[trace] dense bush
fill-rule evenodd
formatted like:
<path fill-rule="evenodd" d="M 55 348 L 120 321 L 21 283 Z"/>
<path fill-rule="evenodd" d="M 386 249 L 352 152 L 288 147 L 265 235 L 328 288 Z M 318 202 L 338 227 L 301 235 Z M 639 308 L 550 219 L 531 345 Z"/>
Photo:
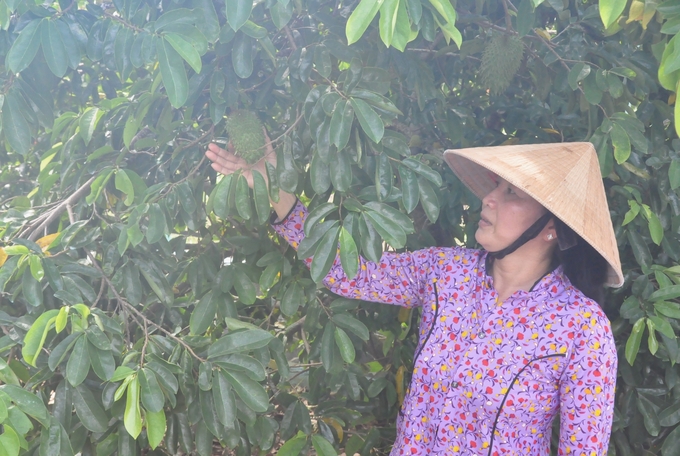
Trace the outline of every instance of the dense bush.
<path fill-rule="evenodd" d="M 419 312 L 334 297 L 317 285 L 339 246 L 343 264 L 351 272 L 359 254 L 376 260 L 383 249 L 415 249 L 432 245 L 467 244 L 480 204 L 441 163 L 444 148 L 508 143 L 589 140 L 597 147 L 626 275 L 626 286 L 609 294 L 605 305 L 620 349 L 620 371 L 611 455 L 680 455 L 680 352 L 675 331 L 680 329 L 680 160 L 673 108 L 680 71 L 680 45 L 674 47 L 680 22 L 680 2 L 637 1 L 493 0 L 364 0 L 346 3 L 317 0 L 225 0 L 116 0 L 112 3 L 2 0 L 0 4 L 1 104 L 0 230 L 5 247 L 0 250 L 0 425 L 0 455 L 211 454 L 223 446 L 237 454 L 386 453 L 394 436 L 394 419 L 408 382 Z M 237 108 L 256 111 L 275 143 L 279 167 L 267 169 L 273 199 L 279 189 L 295 192 L 312 208 L 310 240 L 302 248 L 315 259 L 310 272 L 269 229 L 268 192 L 259 180 L 251 192 L 241 177 L 219 178 L 202 156 L 209 141 L 226 141 L 224 117 Z"/>

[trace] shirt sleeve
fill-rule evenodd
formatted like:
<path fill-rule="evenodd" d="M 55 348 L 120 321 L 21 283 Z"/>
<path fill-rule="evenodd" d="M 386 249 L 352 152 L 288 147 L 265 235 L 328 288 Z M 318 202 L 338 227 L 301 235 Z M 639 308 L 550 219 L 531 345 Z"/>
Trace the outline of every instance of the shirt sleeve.
<path fill-rule="evenodd" d="M 332 268 L 324 280 L 324 285 L 331 291 L 339 295 L 352 299 L 361 299 L 369 301 L 400 305 L 407 307 L 421 306 L 424 297 L 428 290 L 427 283 L 430 269 L 429 262 L 433 249 L 409 253 L 396 253 L 384 252 L 379 263 L 372 262 L 360 257 L 359 271 L 355 277 L 350 279 L 345 274 L 340 263 L 339 255 L 337 255 Z M 272 222 L 274 230 L 280 235 L 296 250 L 304 237 L 304 223 L 308 213 L 306 208 L 299 200 L 291 211 L 283 220 Z M 309 268 L 313 258 L 308 258 L 303 260 Z"/>
<path fill-rule="evenodd" d="M 613 418 L 617 369 L 617 355 L 609 321 L 598 306 L 597 310 L 582 311 L 575 322 L 579 330 L 574 342 L 560 386 L 560 437 L 558 454 L 568 456 L 603 456 L 607 454 Z"/>

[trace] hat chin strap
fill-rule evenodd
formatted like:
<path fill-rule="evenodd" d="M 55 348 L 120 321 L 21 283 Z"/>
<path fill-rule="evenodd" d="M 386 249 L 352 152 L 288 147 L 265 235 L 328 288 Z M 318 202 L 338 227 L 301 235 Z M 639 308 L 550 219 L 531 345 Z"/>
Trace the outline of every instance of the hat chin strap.
<path fill-rule="evenodd" d="M 501 250 L 494 252 L 489 252 L 488 257 L 492 259 L 501 259 L 515 251 L 529 241 L 533 239 L 541 232 L 548 222 L 553 216 L 552 212 L 547 212 L 537 220 L 509 246 Z"/>

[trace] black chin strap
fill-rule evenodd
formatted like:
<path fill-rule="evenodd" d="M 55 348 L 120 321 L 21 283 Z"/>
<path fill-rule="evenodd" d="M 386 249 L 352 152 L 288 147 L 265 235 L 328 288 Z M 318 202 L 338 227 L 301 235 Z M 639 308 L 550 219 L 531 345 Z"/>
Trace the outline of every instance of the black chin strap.
<path fill-rule="evenodd" d="M 491 259 L 501 259 L 512 253 L 527 242 L 533 239 L 541 232 L 548 222 L 553 216 L 551 212 L 547 212 L 535 222 L 511 244 L 507 247 L 501 250 L 494 252 L 489 252 L 488 257 Z"/>

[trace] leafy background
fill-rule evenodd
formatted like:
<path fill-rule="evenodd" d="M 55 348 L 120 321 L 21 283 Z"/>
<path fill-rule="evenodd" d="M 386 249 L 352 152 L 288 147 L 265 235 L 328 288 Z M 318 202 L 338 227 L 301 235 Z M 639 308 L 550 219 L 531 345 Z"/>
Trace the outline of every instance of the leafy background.
<path fill-rule="evenodd" d="M 598 151 L 626 277 L 624 288 L 610 292 L 604 307 L 612 322 L 621 360 L 610 455 L 680 455 L 680 354 L 676 332 L 680 327 L 680 197 L 680 168 L 675 97 L 680 76 L 680 2 L 532 0 L 363 0 L 356 2 L 313 0 L 225 0 L 116 0 L 112 3 L 0 0 L 1 107 L 0 226 L 4 247 L 0 249 L 0 455 L 268 454 L 386 454 L 393 440 L 395 416 L 409 379 L 419 313 L 332 296 L 316 284 L 332 262 L 338 243 L 344 268 L 354 273 L 358 253 L 375 260 L 384 249 L 415 249 L 433 245 L 467 244 L 480 204 L 441 163 L 444 148 L 528 142 L 591 141 Z M 241 177 L 217 177 L 202 156 L 210 140 L 225 142 L 224 116 L 241 107 L 257 112 L 277 147 L 278 166 L 267 169 L 272 199 L 282 190 L 295 192 L 313 209 L 303 253 L 315 255 L 310 272 L 269 229 L 267 191 L 260 180 L 251 192 Z M 519 41 L 522 57 L 501 66 L 488 57 Z"/>

